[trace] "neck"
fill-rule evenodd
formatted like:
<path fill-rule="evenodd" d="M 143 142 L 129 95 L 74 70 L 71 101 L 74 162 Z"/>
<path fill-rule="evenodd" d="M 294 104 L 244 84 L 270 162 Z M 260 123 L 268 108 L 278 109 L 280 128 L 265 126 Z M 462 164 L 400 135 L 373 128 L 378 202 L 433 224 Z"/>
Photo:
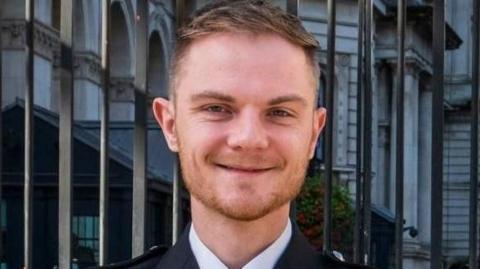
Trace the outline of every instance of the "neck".
<path fill-rule="evenodd" d="M 278 238 L 286 227 L 289 216 L 290 205 L 288 203 L 259 219 L 251 221 L 241 221 L 228 218 L 206 207 L 200 202 L 191 196 L 192 220 L 196 232 L 201 241 L 229 268 L 241 268 L 256 256 L 264 250 Z"/>

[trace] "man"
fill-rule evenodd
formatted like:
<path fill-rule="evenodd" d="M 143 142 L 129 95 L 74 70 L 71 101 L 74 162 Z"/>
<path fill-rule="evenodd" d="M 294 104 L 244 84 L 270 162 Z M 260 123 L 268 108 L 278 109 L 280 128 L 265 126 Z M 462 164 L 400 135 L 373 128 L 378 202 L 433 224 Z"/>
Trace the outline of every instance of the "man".
<path fill-rule="evenodd" d="M 163 255 L 150 253 L 127 264 L 122 268 L 196 268 L 205 269 L 228 268 L 260 269 L 277 268 L 365 268 L 360 266 L 345 264 L 313 250 L 289 218 L 291 201 L 297 196 L 303 183 L 308 162 L 313 157 L 317 139 L 325 124 L 326 112 L 324 108 L 316 108 L 319 70 L 315 55 L 318 45 L 316 39 L 303 28 L 299 20 L 265 1 L 242 0 L 238 1 L 218 1 L 202 9 L 179 31 L 174 56 L 172 60 L 169 99 L 155 98 L 153 105 L 154 115 L 162 129 L 170 149 L 179 154 L 185 184 L 191 195 L 192 222 L 174 247 Z"/>

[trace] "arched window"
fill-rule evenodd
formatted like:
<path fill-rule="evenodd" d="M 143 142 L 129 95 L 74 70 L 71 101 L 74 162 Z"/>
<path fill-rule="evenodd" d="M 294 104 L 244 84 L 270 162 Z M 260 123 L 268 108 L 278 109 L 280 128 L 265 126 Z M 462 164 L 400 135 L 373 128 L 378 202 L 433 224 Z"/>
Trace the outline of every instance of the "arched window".
<path fill-rule="evenodd" d="M 110 55 L 110 69 L 112 77 L 123 77 L 130 76 L 131 58 L 130 52 L 128 30 L 126 21 L 124 13 L 121 6 L 119 2 L 114 2 L 111 7 L 111 32 Z"/>
<path fill-rule="evenodd" d="M 148 70 L 148 79 L 149 93 L 153 96 L 159 96 L 166 97 L 168 94 L 168 78 L 165 57 L 159 33 L 155 31 L 151 35 L 149 39 L 149 47 Z"/>
<path fill-rule="evenodd" d="M 74 29 L 73 35 L 74 41 L 74 49 L 77 51 L 81 51 L 85 50 L 85 38 L 86 34 L 85 31 L 84 16 L 85 16 L 83 8 L 83 1 L 77 0 L 79 1 L 75 1 L 75 8 Z"/>

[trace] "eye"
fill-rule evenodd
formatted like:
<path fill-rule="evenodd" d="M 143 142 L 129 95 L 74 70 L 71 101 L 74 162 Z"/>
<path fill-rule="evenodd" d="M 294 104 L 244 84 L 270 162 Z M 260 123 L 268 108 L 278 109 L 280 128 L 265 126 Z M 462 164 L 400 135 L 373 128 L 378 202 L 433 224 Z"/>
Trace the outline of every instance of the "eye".
<path fill-rule="evenodd" d="M 289 111 L 282 109 L 273 109 L 269 112 L 269 116 L 275 117 L 286 118 L 284 117 L 289 117 L 293 116 Z"/>
<path fill-rule="evenodd" d="M 219 105 L 209 105 L 205 107 L 204 106 L 204 110 L 208 112 L 217 113 L 229 113 L 229 110 L 223 106 Z"/>
<path fill-rule="evenodd" d="M 204 119 L 213 121 L 226 120 L 231 118 L 234 112 L 232 108 L 229 106 L 225 104 L 214 103 L 210 103 L 202 106 L 197 109 L 199 110 L 197 110 Z"/>

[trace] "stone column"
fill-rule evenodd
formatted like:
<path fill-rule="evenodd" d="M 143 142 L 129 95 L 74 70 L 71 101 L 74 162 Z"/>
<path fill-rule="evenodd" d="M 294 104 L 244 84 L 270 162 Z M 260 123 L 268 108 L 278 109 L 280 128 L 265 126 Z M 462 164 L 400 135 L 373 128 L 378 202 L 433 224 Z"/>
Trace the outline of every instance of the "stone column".
<path fill-rule="evenodd" d="M 431 118 L 432 108 L 432 91 L 430 79 L 422 76 L 420 80 L 420 112 L 419 123 L 421 127 L 419 131 L 419 164 L 418 177 L 419 185 L 418 192 L 419 196 L 418 217 L 418 239 L 422 245 L 429 245 L 431 241 L 431 162 L 432 122 Z"/>
<path fill-rule="evenodd" d="M 428 106 L 427 96 L 420 94 L 420 68 L 413 63 L 408 63 L 405 70 L 404 114 L 404 211 L 405 227 L 412 226 L 416 229 L 420 229 L 420 223 L 419 218 L 425 219 L 425 215 L 418 215 L 423 212 L 418 209 L 423 207 L 424 196 L 429 194 L 430 190 L 426 191 L 420 189 L 419 175 L 423 175 L 427 166 L 424 160 L 419 160 L 420 155 L 427 148 L 423 148 L 420 152 L 420 139 L 424 139 L 428 128 L 428 118 L 429 113 L 426 113 Z M 408 232 L 404 232 L 404 268 L 425 268 L 428 255 L 422 247 L 419 236 L 412 238 Z M 395 101 L 393 101 L 393 111 L 395 111 Z M 396 164 L 392 163 L 393 167 Z"/>
<path fill-rule="evenodd" d="M 407 65 L 405 72 L 404 110 L 404 189 L 404 217 L 406 221 L 405 225 L 410 226 L 417 226 L 417 205 L 418 199 L 417 195 L 418 181 L 418 139 L 419 123 L 418 119 L 419 109 L 419 97 L 417 69 L 410 65 Z M 392 211 L 394 211 L 395 205 L 395 180 L 396 152 L 395 147 L 397 139 L 396 134 L 397 115 L 396 104 L 396 88 L 392 93 L 391 112 L 392 110 L 391 147 L 391 156 L 390 160 L 391 174 L 391 190 L 390 201 Z"/>
<path fill-rule="evenodd" d="M 418 71 L 412 66 L 408 66 L 405 70 L 404 121 L 404 196 L 404 216 L 406 220 L 406 225 L 418 227 L 417 217 L 418 199 L 418 144 L 419 122 L 419 82 Z M 406 238 L 411 238 L 407 235 L 406 233 Z"/>
<path fill-rule="evenodd" d="M 18 98 L 23 99 L 26 79 L 25 72 L 25 53 L 26 37 L 25 20 L 17 18 L 4 18 L 0 28 L 0 34 L 2 34 L 3 50 L 3 92 L 3 107 L 14 102 Z M 58 35 L 52 27 L 36 20 L 34 34 L 35 53 L 34 62 L 34 103 L 50 110 L 55 110 L 52 100 L 53 93 L 52 88 L 54 53 L 59 50 L 59 44 Z"/>
<path fill-rule="evenodd" d="M 100 63 L 100 57 L 95 53 L 88 51 L 77 51 L 74 56 L 75 66 L 74 74 L 75 82 L 74 80 L 75 91 L 74 96 L 75 100 L 74 113 L 75 120 L 100 120 L 100 111 L 102 94 L 101 93 L 101 87 L 102 75 Z"/>

